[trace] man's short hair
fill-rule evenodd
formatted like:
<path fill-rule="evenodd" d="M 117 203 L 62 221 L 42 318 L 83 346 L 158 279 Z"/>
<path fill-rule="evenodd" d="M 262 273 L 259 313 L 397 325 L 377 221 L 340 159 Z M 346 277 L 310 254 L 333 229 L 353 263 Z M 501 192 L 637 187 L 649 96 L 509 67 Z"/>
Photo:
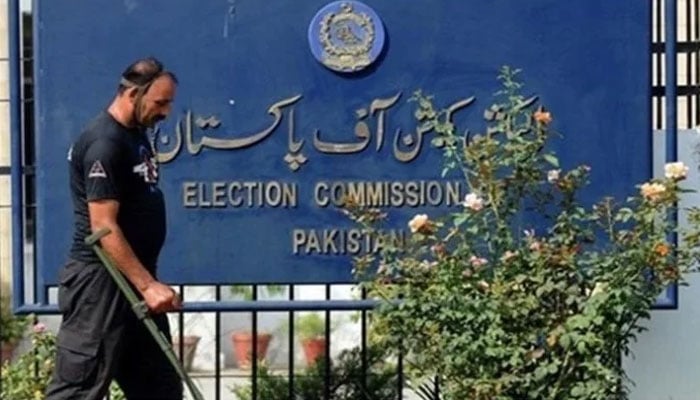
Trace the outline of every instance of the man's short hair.
<path fill-rule="evenodd" d="M 127 89 L 135 87 L 141 88 L 145 93 L 153 81 L 162 76 L 168 76 L 176 85 L 178 82 L 177 78 L 173 72 L 165 70 L 163 64 L 157 59 L 153 57 L 150 57 L 138 60 L 128 66 L 122 74 L 118 89 L 118 93 L 122 93 Z"/>

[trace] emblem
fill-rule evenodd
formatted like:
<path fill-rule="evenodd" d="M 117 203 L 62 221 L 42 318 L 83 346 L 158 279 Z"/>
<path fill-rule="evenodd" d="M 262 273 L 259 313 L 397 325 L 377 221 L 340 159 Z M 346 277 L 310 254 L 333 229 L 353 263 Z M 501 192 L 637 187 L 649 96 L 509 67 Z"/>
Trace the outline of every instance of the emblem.
<path fill-rule="evenodd" d="M 88 178 L 105 178 L 107 177 L 106 172 L 100 160 L 96 160 L 92 165 L 88 173 Z"/>
<path fill-rule="evenodd" d="M 353 72 L 362 70 L 373 63 L 381 53 L 384 43 L 384 30 L 381 20 L 373 10 L 363 3 L 356 1 L 337 1 L 327 5 L 320 10 L 312 20 L 308 32 L 308 37 L 311 50 L 317 60 L 327 67 L 338 72 Z"/>
<path fill-rule="evenodd" d="M 151 156 L 144 146 L 140 146 L 139 151 L 140 157 L 142 161 L 141 163 L 136 165 L 132 168 L 132 172 L 141 175 L 146 183 L 153 184 L 157 182 L 158 174 L 157 167 L 155 162 L 155 158 Z"/>

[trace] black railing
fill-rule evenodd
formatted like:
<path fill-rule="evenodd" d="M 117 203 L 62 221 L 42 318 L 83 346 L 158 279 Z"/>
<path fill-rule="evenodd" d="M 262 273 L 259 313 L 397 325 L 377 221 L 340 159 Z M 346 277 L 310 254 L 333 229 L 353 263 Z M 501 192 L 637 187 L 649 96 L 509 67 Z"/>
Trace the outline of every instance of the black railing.
<path fill-rule="evenodd" d="M 676 89 L 678 105 L 678 129 L 691 129 L 700 125 L 700 0 L 685 0 L 678 8 L 679 22 L 676 38 L 676 53 L 678 80 Z M 665 98 L 664 94 L 665 88 L 664 70 L 665 60 L 664 9 L 665 4 L 664 0 L 653 0 L 652 42 L 651 44 L 652 62 L 652 111 L 653 125 L 655 129 L 665 129 L 664 106 Z"/>

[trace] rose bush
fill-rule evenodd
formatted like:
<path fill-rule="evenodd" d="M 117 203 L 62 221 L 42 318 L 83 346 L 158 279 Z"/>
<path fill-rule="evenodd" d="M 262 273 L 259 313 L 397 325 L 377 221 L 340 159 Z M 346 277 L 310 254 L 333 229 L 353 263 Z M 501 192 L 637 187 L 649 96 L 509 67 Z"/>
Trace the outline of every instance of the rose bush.
<path fill-rule="evenodd" d="M 604 198 L 597 202 L 584 203 L 581 199 L 592 171 L 587 165 L 565 168 L 548 146 L 554 116 L 533 98 L 524 98 L 515 71 L 505 67 L 499 77 L 503 84 L 497 102 L 485 111 L 486 128 L 483 134 L 460 136 L 445 112 L 436 109 L 431 98 L 416 93 L 418 123 L 427 124 L 437 134 L 433 140 L 444 151 L 444 174 L 454 170 L 463 175 L 469 189 L 462 208 L 439 218 L 425 214 L 417 215 L 408 223 L 411 235 L 405 244 L 385 240 L 381 253 L 360 256 L 355 259 L 355 273 L 372 298 L 381 300 L 371 322 L 372 335 L 381 345 L 406 355 L 406 363 L 418 378 L 439 377 L 444 399 L 626 399 L 630 383 L 620 363 L 660 294 L 670 284 L 681 283 L 698 258 L 699 210 L 682 210 L 684 230 L 670 216 L 679 212 L 678 203 L 688 168 L 680 162 L 666 165 L 664 177 L 644 182 L 625 199 Z M 365 208 L 350 198 L 344 210 L 368 231 L 379 236 L 384 211 Z"/>

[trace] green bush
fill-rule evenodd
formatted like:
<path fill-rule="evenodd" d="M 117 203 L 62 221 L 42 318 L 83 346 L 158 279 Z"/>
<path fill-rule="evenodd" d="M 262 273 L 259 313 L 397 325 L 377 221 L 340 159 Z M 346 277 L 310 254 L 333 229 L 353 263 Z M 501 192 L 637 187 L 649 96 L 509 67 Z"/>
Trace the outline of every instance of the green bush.
<path fill-rule="evenodd" d="M 397 389 L 398 382 L 396 367 L 385 361 L 386 352 L 370 346 L 366 353 L 366 360 L 367 370 L 363 366 L 361 349 L 357 348 L 343 351 L 331 364 L 328 390 L 330 394 L 329 400 L 394 400 L 398 398 Z M 326 365 L 325 360 L 321 360 L 305 369 L 304 374 L 295 376 L 292 400 L 317 400 L 325 398 L 325 387 Z M 268 400 L 290 400 L 289 393 L 289 381 L 287 376 L 276 375 L 264 366 L 260 367 L 257 378 L 258 398 Z M 250 385 L 241 385 L 231 388 L 232 392 L 241 400 L 252 400 L 252 389 Z"/>
<path fill-rule="evenodd" d="M 438 111 L 431 98 L 416 93 L 418 122 L 436 133 L 432 143 L 444 151 L 444 174 L 455 172 L 463 176 L 469 191 L 461 208 L 440 219 L 426 214 L 416 215 L 408 224 L 412 233 L 405 244 L 386 239 L 382 253 L 356 258 L 355 271 L 372 298 L 381 300 L 370 329 L 379 346 L 403 351 L 414 374 L 420 378 L 439 377 L 445 400 L 543 399 L 568 399 L 603 400 L 627 398 L 629 382 L 621 363 L 656 300 L 669 284 L 680 282 L 698 259 L 699 210 L 681 210 L 689 228 L 682 230 L 668 218 L 679 211 L 677 205 L 688 168 L 681 163 L 666 164 L 665 177 L 640 184 L 637 194 L 620 201 L 607 197 L 593 205 L 582 203 L 580 193 L 588 183 L 591 169 L 584 165 L 565 168 L 548 146 L 553 116 L 532 98 L 524 98 L 514 70 L 504 68 L 499 79 L 504 83 L 497 102 L 485 111 L 486 128 L 482 134 L 458 135 L 447 110 Z M 377 236 L 385 215 L 382 210 L 368 209 L 348 198 L 346 213 Z M 677 234 L 680 245 L 669 239 Z M 611 116 L 601 115 L 601 125 Z"/>
<path fill-rule="evenodd" d="M 39 400 L 44 399 L 44 394 L 53 371 L 56 349 L 56 337 L 51 332 L 47 331 L 44 325 L 40 323 L 34 325 L 31 337 L 31 349 L 11 362 L 2 365 L 2 383 L 0 393 L 0 398 L 4 400 Z"/>
<path fill-rule="evenodd" d="M 24 316 L 18 316 L 13 314 L 11 308 L 11 304 L 9 296 L 3 295 L 0 299 L 0 342 L 15 344 L 20 341 L 26 332 L 26 329 L 28 325 L 28 318 Z M 8 291 L 3 290 L 6 294 Z"/>
<path fill-rule="evenodd" d="M 52 333 L 41 323 L 33 325 L 30 349 L 13 361 L 3 364 L 1 373 L 2 379 L 0 391 L 0 400 L 43 400 L 55 366 L 56 348 L 56 336 Z M 111 400 L 125 400 L 125 396 L 117 384 L 113 382 L 109 390 Z"/>

